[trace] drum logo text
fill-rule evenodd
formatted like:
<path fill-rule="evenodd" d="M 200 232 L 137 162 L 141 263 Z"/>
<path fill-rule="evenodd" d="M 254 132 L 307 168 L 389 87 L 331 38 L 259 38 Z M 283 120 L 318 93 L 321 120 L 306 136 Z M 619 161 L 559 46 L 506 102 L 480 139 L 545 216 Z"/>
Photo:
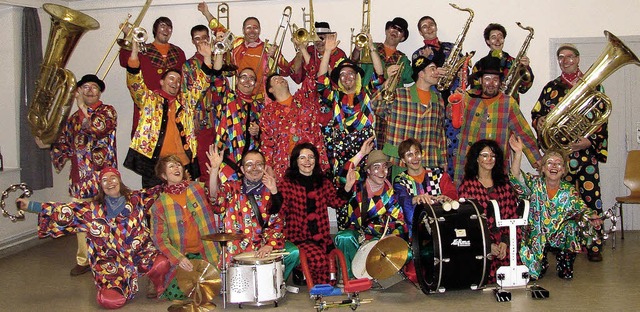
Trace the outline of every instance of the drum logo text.
<path fill-rule="evenodd" d="M 470 240 L 463 240 L 459 238 L 458 239 L 454 239 L 451 245 L 461 247 L 469 247 L 471 244 Z"/>

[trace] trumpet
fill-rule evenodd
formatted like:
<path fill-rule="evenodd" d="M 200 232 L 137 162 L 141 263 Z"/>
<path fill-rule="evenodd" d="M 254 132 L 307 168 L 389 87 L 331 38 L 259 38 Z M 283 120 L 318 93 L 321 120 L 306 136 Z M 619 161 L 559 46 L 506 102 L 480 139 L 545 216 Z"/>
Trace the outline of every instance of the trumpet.
<path fill-rule="evenodd" d="M 146 1 L 141 11 L 136 19 L 133 24 L 125 24 L 122 29 L 127 28 L 128 26 L 129 30 L 125 37 L 121 39 L 117 39 L 116 41 L 120 47 L 127 50 L 131 50 L 131 45 L 135 43 L 139 45 L 139 51 L 144 54 L 146 51 L 145 43 L 148 37 L 147 32 L 144 28 L 140 27 L 140 25 L 148 9 L 151 4 L 152 0 L 146 0 Z"/>
<path fill-rule="evenodd" d="M 212 41 L 212 50 L 214 54 L 220 54 L 228 52 L 232 49 L 232 45 L 234 40 L 235 40 L 235 37 L 231 31 L 227 31 L 224 36 L 222 40 L 218 41 L 215 41 L 215 37 Z"/>
<path fill-rule="evenodd" d="M 303 14 L 303 23 L 305 28 L 298 28 L 295 23 L 292 26 L 292 35 L 298 42 L 303 43 L 307 43 L 311 42 L 320 41 L 320 38 L 316 35 L 314 16 L 313 5 L 312 0 L 309 0 L 309 13 L 305 13 L 305 8 L 302 8 Z"/>
<path fill-rule="evenodd" d="M 363 0 L 362 21 L 362 25 L 360 33 L 352 36 L 352 43 L 356 46 L 361 49 L 361 53 L 359 63 L 362 64 L 371 64 L 372 62 L 370 51 L 368 48 L 369 41 L 368 34 L 370 31 L 370 0 Z M 353 28 L 352 31 L 353 34 Z"/>
<path fill-rule="evenodd" d="M 292 10 L 291 6 L 286 6 L 283 11 L 280 23 L 273 41 L 274 43 L 278 42 L 277 50 L 274 56 L 273 63 L 269 63 L 269 69 L 268 73 L 272 74 L 276 72 L 278 62 L 282 52 L 282 45 L 283 45 L 287 30 L 289 29 Z M 267 43 L 264 46 L 265 50 L 267 47 Z"/>

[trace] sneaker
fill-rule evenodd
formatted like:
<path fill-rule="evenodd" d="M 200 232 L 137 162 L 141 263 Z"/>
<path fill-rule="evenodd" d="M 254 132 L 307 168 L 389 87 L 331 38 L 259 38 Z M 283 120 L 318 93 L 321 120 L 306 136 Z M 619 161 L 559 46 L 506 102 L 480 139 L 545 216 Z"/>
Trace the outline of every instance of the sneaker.
<path fill-rule="evenodd" d="M 292 272 L 292 276 L 293 284 L 296 286 L 305 286 L 306 284 L 304 275 L 302 271 L 296 268 L 294 268 Z"/>
<path fill-rule="evenodd" d="M 599 251 L 598 253 L 588 253 L 588 255 L 587 256 L 589 261 L 594 262 L 601 262 L 603 259 L 602 255 Z"/>
<path fill-rule="evenodd" d="M 76 276 L 84 274 L 90 271 L 91 269 L 89 265 L 84 266 L 78 265 L 75 266 L 75 267 L 71 269 L 70 274 L 72 276 Z"/>

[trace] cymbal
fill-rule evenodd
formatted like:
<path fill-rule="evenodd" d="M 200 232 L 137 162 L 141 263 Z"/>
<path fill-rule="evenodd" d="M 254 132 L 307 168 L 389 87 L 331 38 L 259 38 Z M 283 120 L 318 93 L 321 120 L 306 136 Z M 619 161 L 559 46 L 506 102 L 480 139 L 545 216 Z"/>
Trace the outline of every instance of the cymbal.
<path fill-rule="evenodd" d="M 203 305 L 209 303 L 220 293 L 221 287 L 221 281 L 220 274 L 216 266 L 202 259 L 192 259 L 190 260 L 193 265 L 193 270 L 188 272 L 179 267 L 176 271 L 176 278 L 179 288 L 187 297 L 191 298 L 196 305 Z"/>
<path fill-rule="evenodd" d="M 366 269 L 369 275 L 374 278 L 379 280 L 388 278 L 399 271 L 404 265 L 407 259 L 409 247 L 406 241 L 397 236 L 388 236 L 378 241 L 371 251 L 369 253 L 366 260 Z"/>
<path fill-rule="evenodd" d="M 202 240 L 218 242 L 225 242 L 243 239 L 245 237 L 244 234 L 238 233 L 215 233 L 211 234 L 205 235 L 201 237 Z"/>

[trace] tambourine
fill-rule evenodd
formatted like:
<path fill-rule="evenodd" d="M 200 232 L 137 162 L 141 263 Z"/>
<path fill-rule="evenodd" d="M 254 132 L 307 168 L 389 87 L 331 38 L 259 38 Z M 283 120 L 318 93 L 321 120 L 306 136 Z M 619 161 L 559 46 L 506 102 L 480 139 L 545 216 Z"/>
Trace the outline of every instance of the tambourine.
<path fill-rule="evenodd" d="M 4 217 L 8 217 L 12 222 L 16 222 L 19 220 L 24 220 L 24 211 L 21 210 L 19 204 L 16 202 L 17 214 L 15 215 L 10 214 L 5 208 L 5 201 L 8 197 L 10 192 L 13 192 L 19 189 L 21 189 L 24 193 L 17 198 L 23 198 L 30 197 L 33 192 L 31 188 L 25 183 L 21 183 L 12 185 L 3 192 L 0 202 L 0 208 Z"/>

